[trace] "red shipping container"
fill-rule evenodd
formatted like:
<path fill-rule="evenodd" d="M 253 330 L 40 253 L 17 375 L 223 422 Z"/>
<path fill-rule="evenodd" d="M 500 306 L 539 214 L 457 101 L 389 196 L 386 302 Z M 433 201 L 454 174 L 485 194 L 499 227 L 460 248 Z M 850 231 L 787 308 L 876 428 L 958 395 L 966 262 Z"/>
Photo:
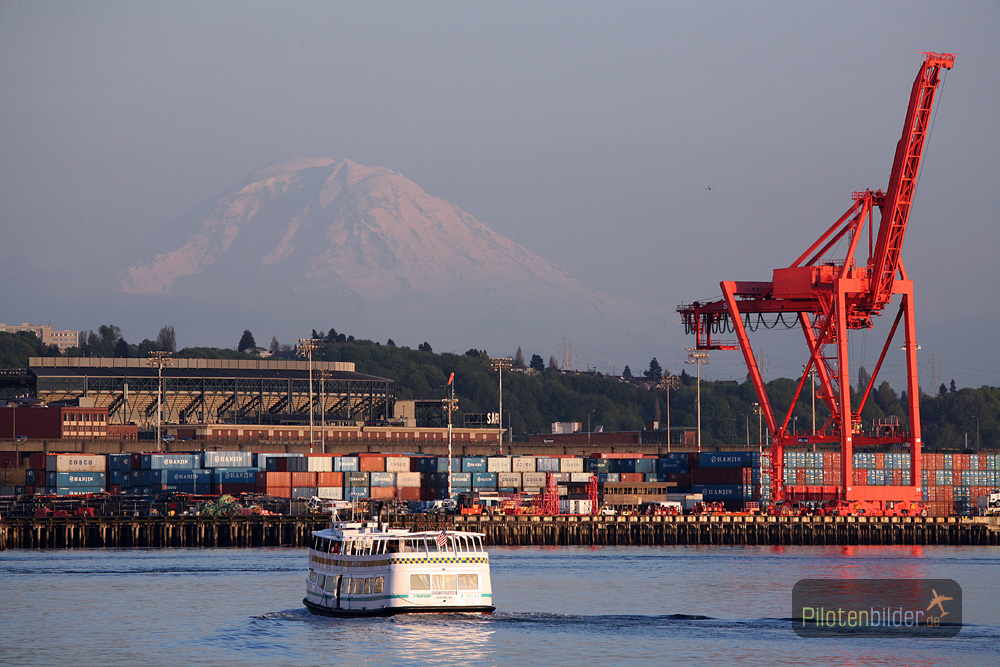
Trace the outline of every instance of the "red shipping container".
<path fill-rule="evenodd" d="M 266 490 L 267 494 L 274 497 L 291 498 L 291 487 L 268 486 Z"/>
<path fill-rule="evenodd" d="M 37 469 L 45 470 L 46 466 L 46 455 L 43 453 L 31 453 L 28 458 L 28 466 L 26 467 Z"/>
<path fill-rule="evenodd" d="M 362 472 L 385 472 L 385 457 L 380 455 L 361 455 L 359 459 L 359 470 Z"/>
<path fill-rule="evenodd" d="M 875 453 L 875 469 L 880 469 L 878 470 L 884 469 L 885 457 L 884 453 Z"/>
<path fill-rule="evenodd" d="M 961 472 L 957 470 L 953 470 L 952 475 L 952 486 L 960 486 L 962 477 Z"/>
<path fill-rule="evenodd" d="M 968 469 L 968 455 L 962 454 L 953 454 L 953 461 L 952 470 L 958 472 Z M 959 482 L 954 482 L 957 484 Z"/>
<path fill-rule="evenodd" d="M 855 469 L 852 474 L 853 478 L 853 486 L 867 486 L 867 471 Z"/>
<path fill-rule="evenodd" d="M 117 495 L 121 493 L 121 484 L 110 484 L 108 488 L 109 493 Z"/>
<path fill-rule="evenodd" d="M 902 485 L 902 475 L 903 471 L 899 469 L 894 469 L 891 471 L 892 475 L 892 485 Z"/>
<path fill-rule="evenodd" d="M 795 486 L 805 486 L 807 483 L 807 474 L 805 469 L 796 469 L 795 474 Z"/>
<path fill-rule="evenodd" d="M 317 481 L 317 473 L 313 472 L 292 472 L 291 474 L 292 487 L 314 487 L 318 486 Z"/>
<path fill-rule="evenodd" d="M 324 487 L 343 487 L 344 483 L 343 472 L 317 472 L 317 486 Z"/>
<path fill-rule="evenodd" d="M 370 498 L 375 499 L 392 499 L 396 498 L 397 488 L 393 486 L 391 487 L 370 487 Z"/>
<path fill-rule="evenodd" d="M 423 489 L 420 487 L 398 487 L 398 499 L 405 501 L 415 501 L 422 500 L 422 493 Z"/>
<path fill-rule="evenodd" d="M 621 473 L 621 481 L 633 483 L 638 482 L 640 483 L 644 481 L 644 473 Z"/>

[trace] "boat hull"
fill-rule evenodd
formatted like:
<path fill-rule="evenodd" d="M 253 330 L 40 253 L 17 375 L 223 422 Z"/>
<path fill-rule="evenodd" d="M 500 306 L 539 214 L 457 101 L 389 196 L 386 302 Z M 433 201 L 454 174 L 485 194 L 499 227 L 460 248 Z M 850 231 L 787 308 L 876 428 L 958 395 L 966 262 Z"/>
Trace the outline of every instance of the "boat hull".
<path fill-rule="evenodd" d="M 454 606 L 432 605 L 424 606 L 388 607 L 352 610 L 338 609 L 317 605 L 304 598 L 303 603 L 310 612 L 317 615 L 341 618 L 384 617 L 404 614 L 429 613 L 441 614 L 446 613 L 457 613 L 490 614 L 495 611 L 495 607 L 487 605 Z"/>

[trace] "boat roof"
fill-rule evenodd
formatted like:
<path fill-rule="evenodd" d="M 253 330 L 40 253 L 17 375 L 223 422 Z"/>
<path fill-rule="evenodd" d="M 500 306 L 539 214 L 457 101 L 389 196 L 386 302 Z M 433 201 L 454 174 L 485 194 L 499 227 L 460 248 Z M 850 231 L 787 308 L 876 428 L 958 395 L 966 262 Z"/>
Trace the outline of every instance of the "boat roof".
<path fill-rule="evenodd" d="M 328 528 L 317 531 L 312 531 L 312 535 L 335 538 L 352 537 L 377 538 L 383 539 L 404 537 L 415 538 L 435 538 L 443 532 L 447 535 L 458 536 L 484 536 L 484 533 L 450 530 L 412 532 L 408 529 L 394 528 L 380 528 L 376 521 L 336 521 Z"/>

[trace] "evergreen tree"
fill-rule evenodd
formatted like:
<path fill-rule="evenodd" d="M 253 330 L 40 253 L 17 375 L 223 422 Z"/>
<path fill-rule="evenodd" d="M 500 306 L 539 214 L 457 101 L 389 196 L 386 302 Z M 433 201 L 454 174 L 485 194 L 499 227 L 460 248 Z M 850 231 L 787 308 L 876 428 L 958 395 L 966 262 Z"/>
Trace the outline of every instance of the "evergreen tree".
<path fill-rule="evenodd" d="M 533 354 L 530 361 L 530 368 L 539 371 L 544 371 L 544 361 L 541 356 L 537 354 Z"/>
<path fill-rule="evenodd" d="M 251 351 L 257 347 L 254 337 L 250 330 L 246 329 L 243 333 L 238 346 L 238 351 L 243 352 Z"/>
<path fill-rule="evenodd" d="M 513 368 L 517 368 L 520 369 L 525 367 L 524 357 L 523 355 L 522 348 L 519 346 L 514 356 L 512 364 Z"/>
<path fill-rule="evenodd" d="M 663 373 L 662 368 L 655 357 L 653 357 L 650 362 L 648 370 L 644 373 L 644 377 L 648 380 L 654 382 L 659 382 L 662 378 Z"/>
<path fill-rule="evenodd" d="M 558 365 L 556 359 L 554 355 L 550 355 L 549 361 L 548 364 L 548 368 L 551 370 L 558 370 Z"/>
<path fill-rule="evenodd" d="M 433 351 L 431 345 L 426 341 L 418 345 L 418 351 L 430 353 L 434 352 Z"/>
<path fill-rule="evenodd" d="M 631 380 L 633 377 L 633 375 L 629 365 L 626 365 L 624 369 L 622 377 L 627 380 Z"/>

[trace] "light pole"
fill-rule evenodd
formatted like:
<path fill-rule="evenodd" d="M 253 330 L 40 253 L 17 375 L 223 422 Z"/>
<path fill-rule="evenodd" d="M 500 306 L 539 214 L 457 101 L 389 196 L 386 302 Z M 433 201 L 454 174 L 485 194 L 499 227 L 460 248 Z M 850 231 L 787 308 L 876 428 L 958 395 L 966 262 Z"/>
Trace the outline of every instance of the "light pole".
<path fill-rule="evenodd" d="M 498 425 L 498 432 L 499 454 L 503 456 L 502 437 L 503 428 L 502 421 L 503 408 L 502 393 L 502 374 L 504 370 L 509 370 L 511 365 L 511 358 L 506 357 L 491 359 L 490 363 L 492 368 L 498 371 L 499 379 L 499 402 Z"/>
<path fill-rule="evenodd" d="M 313 361 L 313 352 L 318 346 L 320 340 L 312 338 L 298 339 L 297 356 L 306 356 L 308 360 L 309 386 L 309 418 L 310 424 L 309 439 L 310 453 L 313 453 L 314 441 L 314 417 L 313 394 L 313 377 L 312 373 Z"/>
<path fill-rule="evenodd" d="M 667 439 L 667 451 L 670 453 L 671 424 L 670 419 L 669 394 L 671 389 L 676 389 L 679 385 L 679 378 L 666 372 L 657 387 L 665 391 L 666 405 Z"/>
<path fill-rule="evenodd" d="M 149 356 L 147 362 L 150 366 L 156 366 L 158 370 L 157 414 L 157 452 L 161 451 L 162 447 L 161 422 L 162 400 L 162 372 L 165 365 L 171 365 L 170 358 L 171 352 L 163 350 L 155 350 L 149 352 Z"/>
<path fill-rule="evenodd" d="M 753 411 L 756 416 L 758 416 L 758 429 L 759 451 L 759 455 L 762 455 L 763 446 L 762 429 L 762 411 L 758 402 L 753 403 Z"/>
<path fill-rule="evenodd" d="M 454 372 L 452 372 L 449 377 L 447 384 L 449 388 L 449 397 L 447 401 L 448 425 L 448 499 L 452 498 L 452 444 L 453 440 L 452 421 L 452 413 L 454 405 Z"/>
<path fill-rule="evenodd" d="M 594 412 L 594 410 L 589 410 L 588 413 L 588 446 L 591 442 L 591 416 Z"/>
<path fill-rule="evenodd" d="M 698 351 L 693 348 L 686 348 L 688 355 L 688 359 L 685 363 L 696 365 L 697 371 L 697 451 L 701 453 L 701 416 L 700 393 L 700 366 L 708 363 L 708 353 L 703 351 Z"/>
<path fill-rule="evenodd" d="M 320 406 L 321 428 L 321 453 L 325 454 L 325 383 L 331 377 L 332 373 L 329 369 L 320 369 L 318 372 L 321 382 L 320 393 Z"/>

